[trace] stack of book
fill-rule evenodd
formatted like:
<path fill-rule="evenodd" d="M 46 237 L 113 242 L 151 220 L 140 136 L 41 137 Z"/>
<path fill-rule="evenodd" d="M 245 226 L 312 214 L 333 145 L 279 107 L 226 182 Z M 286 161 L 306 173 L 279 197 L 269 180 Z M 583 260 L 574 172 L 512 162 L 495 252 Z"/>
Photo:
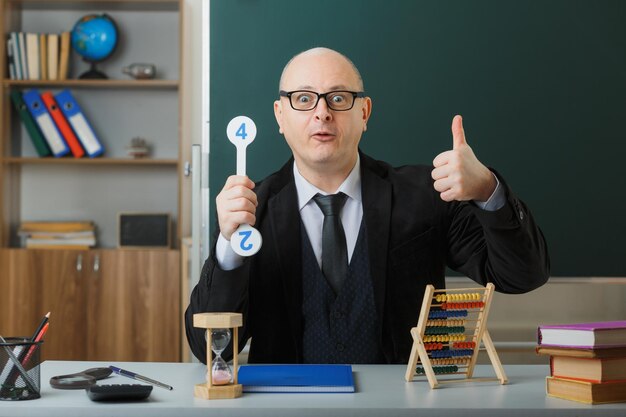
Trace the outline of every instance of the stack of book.
<path fill-rule="evenodd" d="M 34 89 L 22 93 L 16 90 L 11 91 L 11 100 L 22 122 L 28 133 L 39 156 L 43 157 L 52 155 L 56 157 L 61 157 L 70 154 L 77 158 L 84 156 L 95 157 L 103 154 L 104 149 L 101 143 L 70 90 L 64 90 L 54 95 L 50 92 L 45 92 L 40 94 L 38 90 Z"/>
<path fill-rule="evenodd" d="M 546 380 L 546 389 L 549 396 L 592 404 L 616 402 L 626 402 L 626 321 L 612 321 L 559 325 L 544 325 L 539 327 L 537 353 L 550 356 L 550 375 Z"/>
<path fill-rule="evenodd" d="M 18 233 L 21 239 L 23 247 L 29 248 L 52 249 L 86 249 L 96 246 L 95 227 L 94 223 L 90 221 L 77 221 L 75 222 L 25 222 L 21 223 Z"/>
<path fill-rule="evenodd" d="M 65 80 L 68 76 L 70 49 L 70 32 L 65 32 L 58 34 L 11 32 L 8 36 L 6 49 L 10 80 Z"/>

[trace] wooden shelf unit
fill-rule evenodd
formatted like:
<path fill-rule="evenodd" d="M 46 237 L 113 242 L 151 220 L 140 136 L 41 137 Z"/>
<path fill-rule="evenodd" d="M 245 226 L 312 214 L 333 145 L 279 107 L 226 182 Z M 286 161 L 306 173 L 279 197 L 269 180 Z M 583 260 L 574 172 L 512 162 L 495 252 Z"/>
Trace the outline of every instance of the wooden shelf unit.
<path fill-rule="evenodd" d="M 6 158 L 2 158 L 0 161 L 9 164 L 35 164 L 68 165 L 133 165 L 178 166 L 178 160 L 174 159 L 157 159 L 147 158 L 143 159 L 121 158 L 73 158 L 69 157 L 65 158 L 58 158 L 48 157 L 44 158 L 30 157 L 10 157 Z"/>
<path fill-rule="evenodd" d="M 0 289 L 0 327 L 6 335 L 28 334 L 47 311 L 52 311 L 51 328 L 43 353 L 45 359 L 98 360 L 179 361 L 181 348 L 180 244 L 183 220 L 183 148 L 190 145 L 183 136 L 182 116 L 183 100 L 183 0 L 0 0 L 0 32 L 4 35 L 0 44 Z M 69 30 L 83 14 L 108 12 L 120 25 L 120 42 L 128 42 L 103 64 L 109 80 L 82 80 L 76 78 L 85 66 L 71 50 L 69 80 L 9 80 L 6 55 L 6 35 L 11 32 L 58 33 Z M 172 249 L 147 248 L 132 251 L 107 242 L 89 250 L 27 249 L 18 248 L 17 229 L 23 220 L 92 220 L 111 234 L 117 223 L 117 212 L 171 212 L 174 221 Z M 38 157 L 10 99 L 11 90 L 34 89 L 58 91 L 70 88 L 105 147 L 105 156 L 96 158 Z M 121 68 L 134 62 L 156 63 L 158 80 L 134 80 L 121 73 Z M 152 157 L 135 159 L 126 156 L 125 147 L 134 136 L 144 136 L 154 148 Z M 155 19 L 165 19 L 169 24 L 154 24 Z M 50 201 L 58 189 L 61 197 Z M 153 137 L 141 131 L 153 131 Z"/>
<path fill-rule="evenodd" d="M 4 79 L 3 83 L 5 87 L 35 88 L 39 87 L 54 88 L 100 88 L 109 89 L 113 88 L 126 89 L 176 89 L 180 86 L 178 80 L 120 80 L 116 79 L 110 80 L 85 80 L 79 79 L 50 81 L 50 80 L 39 81 L 33 80 L 16 80 Z"/>
<path fill-rule="evenodd" d="M 15 231 L 22 220 L 42 220 L 22 217 L 23 208 L 21 201 L 9 197 L 27 192 L 23 183 L 26 173 L 34 167 L 78 169 L 82 167 L 144 167 L 152 169 L 161 167 L 177 177 L 177 190 L 173 191 L 170 200 L 178 200 L 176 207 L 172 212 L 176 227 L 173 246 L 179 249 L 183 222 L 180 218 L 183 210 L 182 199 L 183 180 L 182 95 L 182 6 L 181 0 L 0 0 L 0 30 L 5 36 L 0 46 L 0 148 L 0 212 L 0 248 L 15 246 Z M 130 27 L 120 27 L 120 42 L 133 42 L 132 34 L 142 35 L 145 30 L 162 37 L 161 32 L 168 31 L 178 37 L 177 51 L 157 49 L 162 45 L 153 46 L 158 78 L 162 66 L 175 67 L 161 79 L 136 80 L 111 70 L 109 76 L 127 79 L 85 80 L 76 78 L 79 72 L 70 65 L 69 80 L 9 80 L 6 58 L 6 34 L 14 31 L 51 33 L 70 30 L 76 19 L 49 24 L 53 29 L 39 28 L 27 14 L 49 14 L 51 20 L 67 14 L 110 13 L 114 19 L 128 14 L 139 16 L 155 12 L 162 16 L 163 12 L 178 14 L 177 28 L 164 29 L 162 25 L 154 25 L 148 16 L 140 21 L 143 31 Z M 57 91 L 71 89 L 92 124 L 99 124 L 101 128 L 94 127 L 105 147 L 105 156 L 96 158 L 49 157 L 41 158 L 34 153 L 30 140 L 14 110 L 8 94 L 12 90 L 24 91 L 34 89 Z M 124 135 L 116 134 L 115 129 L 118 120 L 107 120 L 89 107 L 91 99 L 101 104 L 104 95 L 129 98 L 128 120 L 138 113 L 143 119 L 134 131 L 127 120 L 123 121 L 131 132 Z M 132 159 L 125 154 L 124 147 L 135 136 L 145 137 L 140 133 L 154 123 L 169 119 L 170 135 L 164 135 L 156 145 L 162 151 L 146 158 Z M 155 118 L 144 115 L 155 97 L 165 103 L 164 95 L 177 98 L 178 106 L 163 104 L 173 111 L 163 111 Z M 135 170 L 128 180 L 138 182 L 137 188 L 141 188 L 139 177 L 145 176 L 149 182 L 152 171 L 139 172 Z M 116 61 L 117 69 L 132 62 L 127 58 Z M 138 44 L 127 55 L 139 54 Z M 112 105 L 119 108 L 121 99 L 115 98 Z M 153 36 L 135 36 L 145 42 Z M 176 150 L 171 139 L 176 135 Z M 78 60 L 75 52 L 71 51 L 74 61 Z M 174 60 L 178 62 L 176 66 L 168 63 Z M 145 208 L 158 210 L 158 206 Z M 47 13 L 61 10 L 62 13 Z M 112 245 L 105 242 L 105 248 Z"/>

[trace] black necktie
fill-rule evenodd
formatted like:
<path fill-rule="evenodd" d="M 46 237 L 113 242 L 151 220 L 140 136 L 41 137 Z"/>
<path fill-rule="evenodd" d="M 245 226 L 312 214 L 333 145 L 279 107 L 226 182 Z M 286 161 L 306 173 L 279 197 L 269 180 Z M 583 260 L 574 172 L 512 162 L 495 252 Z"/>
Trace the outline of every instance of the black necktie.
<path fill-rule="evenodd" d="M 347 197 L 344 193 L 335 194 L 324 196 L 320 194 L 316 194 L 313 198 L 316 203 L 324 214 L 323 228 L 322 233 L 322 272 L 328 282 L 337 295 L 347 275 L 348 261 L 346 240 L 344 230 L 341 222 L 340 213 Z"/>

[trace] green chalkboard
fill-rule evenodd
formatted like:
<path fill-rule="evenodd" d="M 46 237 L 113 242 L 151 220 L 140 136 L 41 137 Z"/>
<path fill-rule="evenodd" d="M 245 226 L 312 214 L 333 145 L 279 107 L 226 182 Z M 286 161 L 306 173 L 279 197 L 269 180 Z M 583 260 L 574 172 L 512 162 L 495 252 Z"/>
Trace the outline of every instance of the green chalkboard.
<path fill-rule="evenodd" d="M 462 114 L 468 142 L 484 163 L 497 169 L 533 212 L 546 236 L 551 254 L 553 276 L 626 276 L 626 173 L 626 2 L 619 0 L 528 0 L 524 1 L 492 0 L 367 1 L 363 0 L 213 0 L 210 9 L 211 111 L 210 185 L 212 202 L 229 174 L 235 173 L 235 151 L 224 133 L 230 118 L 242 114 L 253 118 L 259 130 L 255 141 L 248 149 L 248 175 L 255 181 L 278 169 L 291 154 L 275 124 L 272 105 L 277 96 L 279 76 L 285 63 L 296 53 L 314 46 L 327 46 L 347 54 L 361 70 L 367 94 L 373 99 L 373 113 L 360 146 L 368 154 L 396 165 L 420 163 L 429 164 L 437 154 L 452 147 L 450 126 L 453 114 Z"/>

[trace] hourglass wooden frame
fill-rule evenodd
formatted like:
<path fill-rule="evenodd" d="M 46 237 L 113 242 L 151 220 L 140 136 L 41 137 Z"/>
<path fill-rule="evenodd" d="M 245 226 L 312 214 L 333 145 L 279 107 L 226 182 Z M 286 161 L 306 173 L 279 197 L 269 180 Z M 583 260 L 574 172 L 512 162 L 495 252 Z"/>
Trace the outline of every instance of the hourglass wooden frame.
<path fill-rule="evenodd" d="M 194 327 L 207 329 L 207 373 L 208 377 L 206 383 L 196 384 L 194 390 L 194 396 L 199 398 L 208 399 L 228 399 L 237 398 L 242 395 L 242 385 L 238 383 L 238 328 L 242 326 L 242 314 L 238 313 L 198 313 L 193 315 L 193 321 Z M 233 361 L 233 382 L 226 385 L 214 385 L 212 379 L 212 371 L 213 353 L 211 348 L 212 344 L 212 329 L 232 329 Z"/>
<path fill-rule="evenodd" d="M 431 388 L 437 388 L 440 384 L 460 382 L 495 381 L 505 385 L 508 381 L 486 326 L 487 319 L 495 286 L 489 282 L 485 288 L 436 289 L 431 285 L 427 285 L 417 326 L 411 329 L 413 344 L 405 376 L 407 382 L 412 381 L 415 376 L 426 376 Z M 497 376 L 496 378 L 474 378 L 473 373 L 480 348 L 482 342 Z M 464 375 L 463 379 L 437 379 L 437 375 Z M 472 328 L 473 332 L 469 342 L 464 341 L 469 335 L 464 334 Z M 473 326 L 465 325 L 476 322 Z M 418 372 L 418 362 L 421 367 Z"/>

